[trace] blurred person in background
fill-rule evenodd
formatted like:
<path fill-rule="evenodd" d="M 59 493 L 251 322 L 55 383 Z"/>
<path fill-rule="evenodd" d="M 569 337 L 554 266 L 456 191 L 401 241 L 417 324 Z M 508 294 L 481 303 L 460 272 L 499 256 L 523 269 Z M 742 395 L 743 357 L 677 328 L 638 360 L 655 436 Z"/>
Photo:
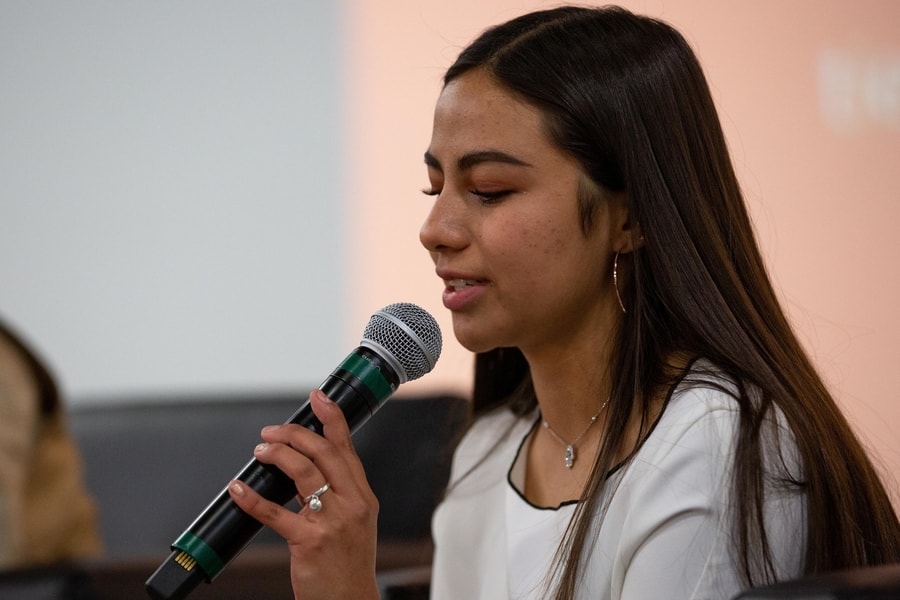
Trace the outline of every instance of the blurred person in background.
<path fill-rule="evenodd" d="M 66 430 L 60 394 L 53 377 L 42 361 L 19 334 L 0 321 L 0 571 L 75 563 L 100 554 L 102 546 L 96 519 L 94 502 L 83 484 L 81 459 L 77 447 Z"/>

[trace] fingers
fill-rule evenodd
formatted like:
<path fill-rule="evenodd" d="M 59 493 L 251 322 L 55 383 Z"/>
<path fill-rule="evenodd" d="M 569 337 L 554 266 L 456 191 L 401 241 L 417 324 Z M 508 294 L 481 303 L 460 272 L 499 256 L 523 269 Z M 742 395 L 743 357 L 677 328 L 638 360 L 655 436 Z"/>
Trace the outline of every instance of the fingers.
<path fill-rule="evenodd" d="M 310 404 L 314 413 L 323 425 L 324 437 L 336 444 L 352 449 L 351 436 L 348 425 L 342 411 L 338 405 L 329 399 L 325 393 L 320 390 L 314 390 L 310 395 Z"/>
<path fill-rule="evenodd" d="M 341 408 L 319 390 L 310 393 L 310 406 L 322 425 L 322 436 L 309 428 L 294 423 L 267 427 L 262 430 L 263 442 L 256 447 L 253 454 L 259 462 L 274 466 L 284 473 L 293 481 L 298 497 L 302 500 L 326 484 L 347 499 L 358 499 L 362 507 L 370 507 L 378 503 L 369 486 L 362 464 L 355 452 L 350 437 L 350 431 Z M 280 513 L 274 508 L 260 503 L 253 497 L 252 509 L 266 511 L 264 518 L 273 519 Z"/>
<path fill-rule="evenodd" d="M 349 427 L 340 407 L 319 390 L 310 393 L 310 407 L 323 426 L 323 437 L 300 425 L 288 424 L 263 428 L 262 435 L 267 445 L 257 447 L 256 458 L 261 461 L 278 467 L 296 482 L 309 479 L 312 468 L 321 472 L 324 480 L 312 480 L 315 489 L 326 482 L 332 483 L 348 477 L 358 481 L 365 480 L 364 471 L 352 445 Z M 312 463 L 307 464 L 279 445 L 288 446 Z M 308 489 L 298 489 L 299 493 L 309 493 Z"/>
<path fill-rule="evenodd" d="M 296 514 L 282 506 L 268 500 L 264 498 L 243 482 L 235 480 L 228 485 L 228 491 L 237 506 L 264 525 L 269 527 L 284 537 L 288 537 L 290 533 L 290 525 Z"/>
<path fill-rule="evenodd" d="M 254 457 L 261 463 L 275 466 L 295 483 L 296 492 L 301 499 L 325 483 L 325 477 L 309 458 L 283 443 L 272 443 L 262 442 L 254 450 Z"/>

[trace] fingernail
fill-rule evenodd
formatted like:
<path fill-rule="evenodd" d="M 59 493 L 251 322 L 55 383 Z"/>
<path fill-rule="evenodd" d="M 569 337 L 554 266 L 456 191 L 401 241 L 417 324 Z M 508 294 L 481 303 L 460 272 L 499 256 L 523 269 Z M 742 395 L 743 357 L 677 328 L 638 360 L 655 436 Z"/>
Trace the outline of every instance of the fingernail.
<path fill-rule="evenodd" d="M 244 486 L 240 482 L 236 481 L 232 481 L 230 485 L 231 491 L 237 495 L 243 495 L 245 492 Z"/>
<path fill-rule="evenodd" d="M 257 454 L 262 452 L 268 447 L 268 443 L 260 443 L 254 448 L 254 453 L 258 453 Z"/>
<path fill-rule="evenodd" d="M 270 426 L 265 426 L 262 430 L 263 434 L 274 431 L 278 426 L 272 425 L 268 425 Z"/>
<path fill-rule="evenodd" d="M 332 400 L 322 391 L 317 389 L 314 392 L 321 403 L 332 403 Z"/>

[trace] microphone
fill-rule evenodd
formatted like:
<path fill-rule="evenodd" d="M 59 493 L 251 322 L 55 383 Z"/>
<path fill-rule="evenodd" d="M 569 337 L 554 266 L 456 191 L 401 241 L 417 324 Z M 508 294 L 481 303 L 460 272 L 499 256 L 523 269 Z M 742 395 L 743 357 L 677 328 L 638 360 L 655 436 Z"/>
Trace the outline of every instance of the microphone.
<path fill-rule="evenodd" d="M 442 339 L 439 326 L 429 313 L 413 303 L 394 303 L 376 312 L 365 328 L 361 342 L 326 379 L 319 388 L 342 409 L 352 433 L 359 429 L 387 400 L 400 384 L 417 379 L 432 370 L 441 353 Z M 182 600 L 202 581 L 212 582 L 245 547 L 262 528 L 262 524 L 242 511 L 232 500 L 226 487 L 173 543 L 170 554 L 144 584 L 148 593 L 153 600 Z M 277 468 L 252 459 L 235 477 L 269 500 L 284 505 L 298 494 L 293 481 Z M 306 401 L 287 422 L 301 425 L 322 435 L 323 427 Z"/>

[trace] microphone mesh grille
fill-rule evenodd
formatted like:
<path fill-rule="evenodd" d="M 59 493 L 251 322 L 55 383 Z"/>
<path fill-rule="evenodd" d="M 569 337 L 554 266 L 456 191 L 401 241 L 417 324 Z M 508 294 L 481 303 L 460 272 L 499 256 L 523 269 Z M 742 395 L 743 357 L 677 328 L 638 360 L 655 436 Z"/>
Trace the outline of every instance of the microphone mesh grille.
<path fill-rule="evenodd" d="M 372 316 L 363 333 L 363 344 L 369 340 L 379 345 L 393 356 L 406 371 L 408 381 L 415 380 L 432 370 L 440 355 L 442 347 L 442 338 L 440 328 L 431 314 L 417 305 L 409 303 L 394 303 L 377 312 Z M 406 326 L 399 325 L 397 321 Z"/>

